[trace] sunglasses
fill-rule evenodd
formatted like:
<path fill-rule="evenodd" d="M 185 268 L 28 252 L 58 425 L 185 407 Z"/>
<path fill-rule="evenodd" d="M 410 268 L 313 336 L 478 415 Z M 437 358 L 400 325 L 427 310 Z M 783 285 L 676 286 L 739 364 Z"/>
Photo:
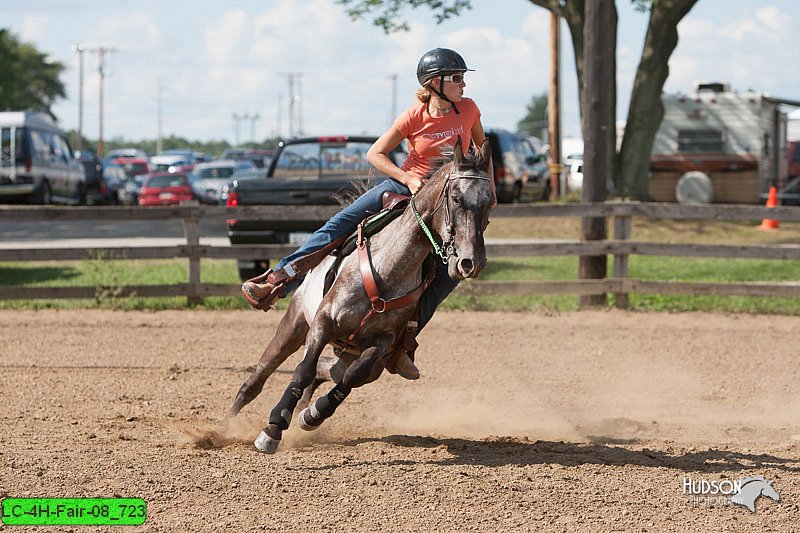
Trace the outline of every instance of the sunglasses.
<path fill-rule="evenodd" d="M 443 80 L 457 84 L 464 82 L 464 74 L 460 73 L 459 74 L 455 74 L 447 75 L 443 76 Z"/>

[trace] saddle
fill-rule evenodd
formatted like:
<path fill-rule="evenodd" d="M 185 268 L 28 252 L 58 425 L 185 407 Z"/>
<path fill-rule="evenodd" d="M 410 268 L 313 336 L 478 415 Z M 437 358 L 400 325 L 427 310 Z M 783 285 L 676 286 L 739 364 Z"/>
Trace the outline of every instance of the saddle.
<path fill-rule="evenodd" d="M 378 233 L 390 223 L 401 215 L 409 202 L 411 197 L 388 191 L 382 195 L 383 210 L 367 218 L 362 222 L 363 228 L 358 230 L 346 238 L 343 243 L 327 255 L 333 255 L 337 257 L 326 274 L 323 290 L 323 295 L 327 294 L 334 282 L 340 265 L 343 259 L 355 251 L 357 246 L 359 231 L 363 232 L 364 237 L 368 238 Z"/>

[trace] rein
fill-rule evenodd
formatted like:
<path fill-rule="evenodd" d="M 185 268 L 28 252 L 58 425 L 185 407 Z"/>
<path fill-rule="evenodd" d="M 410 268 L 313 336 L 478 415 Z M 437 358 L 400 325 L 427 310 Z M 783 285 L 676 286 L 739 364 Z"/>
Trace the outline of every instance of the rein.
<path fill-rule="evenodd" d="M 489 181 L 489 177 L 476 174 L 463 174 L 455 175 L 447 173 L 445 177 L 445 184 L 440 194 L 433 212 L 435 214 L 444 204 L 445 210 L 445 222 L 447 234 L 447 239 L 443 239 L 443 243 L 444 250 L 438 244 L 434 238 L 431 231 L 420 215 L 415 205 L 414 199 L 415 195 L 411 195 L 410 204 L 413 213 L 418 223 L 431 243 L 434 254 L 440 258 L 445 265 L 451 257 L 458 256 L 455 246 L 455 238 L 454 225 L 451 219 L 450 212 L 450 195 L 449 186 L 450 182 L 459 179 L 476 179 Z"/>

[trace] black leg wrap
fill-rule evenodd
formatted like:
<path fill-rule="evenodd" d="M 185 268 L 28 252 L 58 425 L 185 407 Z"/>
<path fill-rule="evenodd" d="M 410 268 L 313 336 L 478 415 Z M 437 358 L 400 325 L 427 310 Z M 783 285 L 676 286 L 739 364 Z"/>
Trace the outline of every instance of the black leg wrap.
<path fill-rule="evenodd" d="M 304 387 L 298 383 L 292 382 L 287 388 L 280 400 L 270 413 L 269 423 L 277 425 L 282 430 L 288 429 L 295 408 L 299 400 L 302 396 Z"/>
<path fill-rule="evenodd" d="M 319 398 L 315 403 L 315 409 L 320 416 L 319 423 L 309 425 L 317 425 L 334 414 L 337 407 L 341 404 L 351 391 L 351 389 L 341 384 L 337 384 L 328 394 Z"/>

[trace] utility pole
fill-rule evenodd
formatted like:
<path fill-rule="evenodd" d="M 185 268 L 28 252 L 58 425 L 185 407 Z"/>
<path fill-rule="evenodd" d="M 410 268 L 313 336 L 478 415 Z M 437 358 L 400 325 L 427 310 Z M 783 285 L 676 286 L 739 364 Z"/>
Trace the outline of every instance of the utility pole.
<path fill-rule="evenodd" d="M 157 122 L 157 135 L 156 152 L 157 154 L 161 152 L 163 147 L 163 136 L 162 111 L 163 89 L 160 78 L 158 79 Z"/>
<path fill-rule="evenodd" d="M 302 103 L 302 73 L 284 73 L 279 75 L 287 78 L 289 91 L 288 100 L 289 130 L 288 137 L 291 138 L 302 134 L 303 130 Z M 295 109 L 296 105 L 299 112 L 299 117 L 298 124 L 295 124 Z"/>
<path fill-rule="evenodd" d="M 551 59 L 550 84 L 548 98 L 548 118 L 550 151 L 551 161 L 549 167 L 551 188 L 550 193 L 550 199 L 554 200 L 558 198 L 560 186 L 561 160 L 560 101 L 559 97 L 560 89 L 560 17 L 552 11 L 550 17 Z"/>
<path fill-rule="evenodd" d="M 614 53 L 607 28 L 611 28 L 614 14 L 614 0 L 597 0 L 586 4 L 586 16 L 584 28 L 584 68 L 583 113 L 584 159 L 582 201 L 594 203 L 604 202 L 606 198 L 606 183 L 612 171 L 609 146 L 611 141 L 610 130 L 614 126 L 611 122 L 610 104 L 611 100 L 611 58 Z M 607 268 L 605 255 L 597 256 L 579 256 L 579 279 L 602 279 L 606 277 Z M 581 241 L 601 241 L 606 239 L 605 219 L 601 217 L 581 217 Z M 606 301 L 605 293 L 580 296 L 580 306 L 604 305 Z"/>
<path fill-rule="evenodd" d="M 391 127 L 395 120 L 397 116 L 397 84 L 398 76 L 395 72 L 389 76 L 392 82 L 392 96 L 390 112 L 388 126 Z"/>
<path fill-rule="evenodd" d="M 294 73 L 281 74 L 287 77 L 289 93 L 288 94 L 288 137 L 291 138 L 294 136 L 294 114 L 295 96 L 294 77 Z"/>
<path fill-rule="evenodd" d="M 104 104 L 104 92 L 103 90 L 105 74 L 105 54 L 108 53 L 110 54 L 116 51 L 116 48 L 110 48 L 101 46 L 101 47 L 92 48 L 88 50 L 98 54 L 98 70 L 100 78 L 99 89 L 99 130 L 97 154 L 98 157 L 102 157 L 104 150 L 104 118 L 103 114 Z"/>
<path fill-rule="evenodd" d="M 250 139 L 251 145 L 255 145 L 255 123 L 260 117 L 260 113 L 256 113 L 250 116 L 251 125 L 250 134 Z"/>
<path fill-rule="evenodd" d="M 237 147 L 240 145 L 240 122 L 246 118 L 246 116 L 241 116 L 234 112 L 232 116 L 234 122 L 234 126 L 235 142 L 234 146 Z"/>
<path fill-rule="evenodd" d="M 83 131 L 83 54 L 86 49 L 83 42 L 80 42 L 72 46 L 72 50 L 78 53 L 79 57 L 79 77 L 78 128 L 78 140 L 76 149 L 82 151 Z"/>
<path fill-rule="evenodd" d="M 303 98 L 302 79 L 303 73 L 296 73 L 297 85 L 297 91 L 296 100 L 298 108 L 298 122 L 297 135 L 300 136 L 304 134 Z"/>
<path fill-rule="evenodd" d="M 277 107 L 277 116 L 276 133 L 276 137 L 281 138 L 281 127 L 282 105 L 283 96 L 280 92 L 278 96 Z"/>

